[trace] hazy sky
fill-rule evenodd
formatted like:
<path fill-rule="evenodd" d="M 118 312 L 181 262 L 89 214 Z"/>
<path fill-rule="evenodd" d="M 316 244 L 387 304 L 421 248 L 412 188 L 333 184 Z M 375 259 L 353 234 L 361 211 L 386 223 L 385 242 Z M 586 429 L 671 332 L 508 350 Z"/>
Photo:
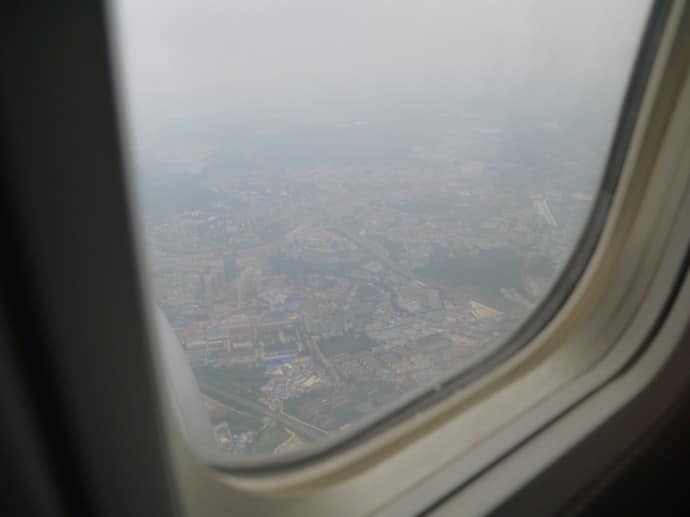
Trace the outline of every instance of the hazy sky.
<path fill-rule="evenodd" d="M 599 85 L 624 82 L 648 9 L 648 0 L 482 0 L 467 2 L 457 0 L 119 0 L 113 2 L 116 40 L 120 46 L 120 63 L 125 73 L 125 90 L 134 109 L 172 117 L 219 112 L 263 113 L 306 110 L 328 110 L 339 105 L 396 96 L 423 103 L 426 96 L 443 93 L 451 103 L 470 95 L 531 99 L 535 102 L 561 102 L 587 89 L 594 92 Z"/>

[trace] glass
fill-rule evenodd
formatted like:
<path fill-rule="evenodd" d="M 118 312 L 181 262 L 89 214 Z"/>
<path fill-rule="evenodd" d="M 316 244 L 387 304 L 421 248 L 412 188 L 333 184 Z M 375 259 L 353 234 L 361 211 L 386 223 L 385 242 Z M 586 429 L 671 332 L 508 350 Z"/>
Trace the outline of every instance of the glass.
<path fill-rule="evenodd" d="M 316 444 L 380 412 L 416 390 L 449 377 L 518 327 L 545 295 L 572 251 L 596 195 L 628 78 L 649 8 L 649 1 L 543 1 L 487 2 L 362 0 L 342 2 L 316 0 L 162 1 L 119 0 L 113 4 L 116 49 L 119 55 L 124 108 L 147 259 L 147 273 L 157 303 L 167 317 L 193 369 L 213 423 L 220 455 L 280 455 Z"/>

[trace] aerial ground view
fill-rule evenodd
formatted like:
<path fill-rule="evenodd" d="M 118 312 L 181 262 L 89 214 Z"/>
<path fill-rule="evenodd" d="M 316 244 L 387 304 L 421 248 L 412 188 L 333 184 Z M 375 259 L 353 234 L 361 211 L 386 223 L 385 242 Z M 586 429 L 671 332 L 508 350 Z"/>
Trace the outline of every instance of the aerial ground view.
<path fill-rule="evenodd" d="M 231 455 L 283 455 L 352 429 L 410 396 L 470 367 L 479 357 L 503 344 L 545 297 L 574 249 L 597 196 L 644 17 L 642 8 L 614 30 L 591 21 L 619 19 L 623 10 L 610 3 L 558 4 L 538 0 L 501 4 L 501 16 L 482 4 L 448 1 L 422 7 L 416 2 L 270 2 L 188 3 L 176 0 L 162 8 L 133 1 L 120 2 L 121 48 L 136 210 L 153 300 L 166 317 L 197 380 L 220 449 Z"/>
<path fill-rule="evenodd" d="M 254 156 L 235 158 L 229 149 L 210 152 L 198 172 L 152 175 L 143 186 L 146 245 L 150 256 L 150 276 L 157 302 L 169 320 L 196 375 L 221 446 L 235 454 L 256 453 L 281 454 L 349 426 L 419 386 L 428 385 L 456 371 L 485 348 L 506 338 L 546 293 L 569 254 L 590 208 L 597 182 L 588 172 L 600 168 L 598 152 L 584 153 L 555 148 L 563 130 L 553 120 L 521 132 L 498 124 L 487 126 L 470 119 L 438 142 L 421 135 L 392 135 L 374 122 L 348 121 L 332 128 L 298 129 L 305 134 L 289 135 L 279 127 L 257 133 Z M 309 142 L 301 157 L 279 147 L 294 137 Z M 536 141 L 548 151 L 537 158 L 519 154 Z M 319 158 L 310 162 L 306 156 L 311 152 Z"/>

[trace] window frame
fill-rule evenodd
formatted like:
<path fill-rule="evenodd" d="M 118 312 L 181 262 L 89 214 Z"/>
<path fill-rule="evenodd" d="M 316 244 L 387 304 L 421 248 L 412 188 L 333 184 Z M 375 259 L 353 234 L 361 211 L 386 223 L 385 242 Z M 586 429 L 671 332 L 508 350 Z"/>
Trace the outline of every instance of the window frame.
<path fill-rule="evenodd" d="M 335 436 L 321 444 L 313 444 L 309 449 L 280 458 L 232 458 L 232 463 L 222 459 L 204 437 L 199 437 L 199 442 L 207 442 L 196 447 L 207 462 L 224 471 L 234 475 L 258 476 L 280 470 L 289 471 L 311 463 L 326 460 L 331 456 L 361 443 L 414 417 L 426 408 L 471 384 L 518 353 L 545 328 L 562 307 L 583 275 L 593 255 L 605 226 L 616 188 L 620 178 L 649 74 L 656 55 L 657 47 L 671 4 L 664 1 L 653 4 L 642 38 L 641 50 L 633 67 L 629 86 L 626 90 L 605 168 L 593 206 L 571 256 L 553 286 L 525 321 L 505 339 L 481 352 L 464 369 L 441 379 L 437 386 L 424 386 L 402 397 L 384 410 L 350 427 L 345 435 Z M 162 362 L 169 353 L 168 348 L 180 347 L 166 329 L 166 323 L 158 318 L 159 335 L 165 335 L 166 339 L 160 339 Z M 190 386 L 182 386 L 177 391 L 182 392 L 190 391 Z M 125 74 L 124 66 L 120 65 L 118 76 Z"/>
<path fill-rule="evenodd" d="M 673 169 L 666 164 L 665 174 L 654 169 L 654 161 L 659 151 L 658 147 L 666 136 L 666 127 L 672 115 L 673 104 L 678 98 L 682 75 L 687 69 L 684 55 L 678 48 L 682 35 L 677 32 L 680 25 L 687 23 L 687 14 L 680 3 L 662 3 L 656 3 L 656 8 L 669 8 L 669 26 L 664 27 L 658 55 L 642 56 L 640 60 L 651 59 L 646 63 L 653 66 L 648 84 L 638 83 L 640 97 L 632 102 L 640 102 L 640 112 L 628 108 L 624 112 L 617 139 L 621 137 L 621 132 L 631 131 L 629 145 L 615 146 L 609 162 L 609 167 L 619 167 L 623 174 L 617 191 L 612 193 L 610 176 L 604 179 L 603 195 L 604 203 L 611 202 L 611 212 L 607 218 L 600 240 L 591 234 L 584 235 L 584 239 L 591 237 L 596 243 L 594 254 L 575 257 L 573 261 L 582 260 L 586 268 L 583 276 L 566 273 L 561 279 L 564 283 L 581 280 L 574 293 L 559 310 L 559 314 L 547 323 L 545 328 L 529 346 L 519 351 L 517 355 L 524 353 L 531 361 L 544 362 L 553 360 L 547 357 L 553 353 L 548 346 L 564 348 L 562 331 L 566 328 L 584 324 L 583 312 L 590 313 L 595 312 L 592 307 L 607 309 L 606 313 L 615 316 L 622 311 L 628 315 L 619 322 L 623 329 L 630 323 L 629 314 L 638 309 L 646 292 L 639 292 L 629 298 L 631 282 L 637 280 L 642 266 L 646 272 L 648 281 L 659 271 L 658 264 L 633 265 L 625 263 L 634 259 L 630 247 L 640 248 L 620 238 L 621 233 L 626 232 L 629 239 L 639 242 L 652 242 L 664 233 L 657 230 L 653 231 L 647 226 L 644 236 L 636 235 L 629 221 L 636 219 L 641 222 L 649 215 L 659 214 L 659 199 L 647 207 L 643 207 L 643 198 L 648 188 L 660 188 L 675 174 L 684 180 L 684 173 Z M 311 474 L 304 474 L 310 465 L 297 466 L 300 472 L 291 471 L 282 476 L 277 469 L 254 476 L 244 476 L 245 472 L 221 467 L 224 481 L 238 490 L 251 494 L 283 493 L 287 497 L 300 496 L 324 489 L 351 477 L 360 476 L 367 477 L 366 471 L 376 467 L 376 461 L 390 461 L 393 454 L 404 454 L 405 448 L 412 448 L 424 439 L 443 440 L 443 434 L 436 431 L 451 420 L 461 420 L 464 412 L 468 410 L 471 395 L 467 389 L 454 393 L 450 398 L 443 401 L 412 425 L 420 426 L 407 431 L 413 436 L 409 441 L 395 433 L 396 429 L 383 436 L 370 438 L 370 442 L 359 446 L 360 455 L 353 455 L 353 449 L 339 453 L 343 455 L 351 454 L 349 463 L 332 461 L 330 470 L 322 468 L 324 463 L 313 468 Z M 406 488 L 407 495 L 383 503 L 377 509 L 384 515 L 414 514 L 411 508 L 421 511 L 445 491 L 453 492 L 464 476 L 466 484 L 487 467 L 480 468 L 481 464 L 487 465 L 497 461 L 499 447 L 482 446 L 480 451 L 470 451 L 475 460 L 483 454 L 484 458 L 476 464 L 472 476 L 468 472 L 468 458 L 454 462 L 454 475 L 445 480 L 445 487 L 437 473 L 427 472 L 427 487 L 420 489 L 419 479 Z M 621 366 L 614 362 L 602 361 L 602 357 L 608 356 L 613 349 L 620 350 L 613 335 L 608 331 L 603 333 L 608 342 L 600 345 L 596 353 L 585 358 L 588 365 L 581 367 L 583 372 L 596 365 L 605 364 L 606 373 L 592 385 L 588 386 L 579 379 L 571 384 L 580 392 L 574 400 L 590 395 L 615 376 L 615 368 Z M 525 363 L 517 364 L 514 358 L 502 364 L 483 379 L 469 387 L 476 389 L 474 396 L 486 405 L 486 398 L 495 396 L 500 387 L 493 386 L 482 394 L 482 381 L 489 383 L 491 377 L 503 376 L 503 382 L 514 383 L 517 378 L 504 370 L 525 368 Z M 537 432 L 539 426 L 555 422 L 567 405 L 562 398 L 544 411 L 546 421 L 532 427 L 531 431 L 522 430 L 528 436 Z M 605 280 L 601 275 L 610 275 L 615 264 L 626 264 L 625 280 L 616 277 L 616 283 Z M 656 284 L 664 286 L 664 296 L 670 296 L 678 286 L 679 278 L 672 277 Z M 646 324 L 653 328 L 665 316 L 667 307 L 662 307 Z M 515 446 L 515 424 L 511 424 L 508 441 L 503 446 L 504 452 Z M 615 288 L 617 295 L 616 301 L 609 295 L 602 304 L 602 285 Z M 649 261 L 657 260 L 662 255 L 659 242 L 647 255 Z M 676 272 L 684 261 L 676 255 L 671 265 L 664 267 Z M 394 452 L 385 451 L 380 458 L 374 458 L 380 450 L 390 447 L 392 442 Z M 686 229 L 674 229 L 666 223 L 665 232 L 681 232 Z M 572 354 L 575 339 L 570 338 L 570 350 L 564 355 Z M 635 94 L 633 87 L 626 103 L 628 107 Z M 685 192 L 686 185 L 681 181 L 678 192 Z M 603 316 L 594 319 L 601 329 Z M 684 239 L 675 239 L 675 243 L 685 243 Z M 677 195 L 675 209 L 680 210 Z M 567 321 L 566 313 L 576 321 Z M 379 443 L 374 446 L 371 442 L 378 439 Z M 636 348 L 642 347 L 642 343 L 636 343 Z M 570 378 L 558 381 L 564 384 Z M 397 430 L 406 425 L 402 422 Z M 645 334 L 636 329 L 640 336 Z M 686 249 L 681 246 L 676 251 Z M 365 459 L 365 463 L 356 463 Z M 601 216 L 601 212 L 593 217 Z M 526 413 L 520 417 L 528 417 Z M 451 471 L 446 469 L 445 475 Z M 420 497 L 426 492 L 426 497 Z"/>
<path fill-rule="evenodd" d="M 12 310 L 12 336 L 18 350 L 29 345 L 40 352 L 39 362 L 50 375 L 52 415 L 60 415 L 63 442 L 51 446 L 67 451 L 68 479 L 91 496 L 86 504 L 62 480 L 63 497 L 115 515 L 225 515 L 229 510 L 250 513 L 278 511 L 283 515 L 362 514 L 400 510 L 404 515 L 427 511 L 441 499 L 463 505 L 468 513 L 485 513 L 521 494 L 527 481 L 534 480 L 575 444 L 580 444 L 591 429 L 565 425 L 586 403 L 565 412 L 563 398 L 551 397 L 477 444 L 469 444 L 465 456 L 447 449 L 457 435 L 453 426 L 466 427 L 471 410 L 490 408 L 489 402 L 542 365 L 575 349 L 564 334 L 587 336 L 587 315 L 600 326 L 605 360 L 592 361 L 631 383 L 629 374 L 644 366 L 648 375 L 636 377 L 638 393 L 661 371 L 659 363 L 679 369 L 682 362 L 664 361 L 677 347 L 689 290 L 679 283 L 690 231 L 682 218 L 652 227 L 644 222 L 662 214 L 681 215 L 686 188 L 676 188 L 666 203 L 660 187 L 686 175 L 681 151 L 687 140 L 681 118 L 688 113 L 687 56 L 689 7 L 681 1 L 673 2 L 641 106 L 606 226 L 583 276 L 560 311 L 528 346 L 481 379 L 436 404 L 421 415 L 326 460 L 288 471 L 247 476 L 227 474 L 204 463 L 188 444 L 176 421 L 178 417 L 165 386 L 169 381 L 154 355 L 153 315 L 141 273 L 136 239 L 138 230 L 132 219 L 114 108 L 114 81 L 108 65 L 106 14 L 101 3 L 73 1 L 45 11 L 31 1 L 15 8 L 4 23 L 2 52 L 9 67 L 0 84 L 7 131 L 2 135 L 10 172 L 1 182 L 16 240 L 16 262 L 31 283 L 7 288 L 8 293 L 23 293 Z M 622 407 L 630 407 L 630 392 L 608 404 L 601 390 L 586 400 L 605 405 L 592 425 L 605 423 Z M 639 340 L 628 339 L 626 351 L 607 329 L 609 315 L 622 313 L 615 322 L 639 338 L 653 337 L 642 353 Z M 570 441 L 545 448 L 542 439 L 557 427 L 571 431 Z M 631 323 L 630 317 L 646 302 L 653 306 L 647 317 Z M 30 380 L 31 357 L 24 355 L 19 369 Z M 46 410 L 47 404 L 36 391 L 30 393 L 33 405 Z M 641 272 L 649 282 L 639 291 L 631 290 Z M 34 320 L 41 323 L 26 336 L 19 327 Z M 580 485 L 590 479 L 594 469 L 581 472 Z M 533 459 L 547 449 L 551 455 L 539 463 Z M 618 382 L 600 372 L 614 390 Z M 485 494 L 492 488 L 502 490 L 490 498 Z M 677 104 L 684 81 L 684 104 Z M 603 464 L 612 461 L 611 455 L 602 455 Z"/>
<path fill-rule="evenodd" d="M 404 398 L 387 410 L 360 424 L 340 440 L 331 440 L 321 446 L 314 446 L 300 455 L 292 455 L 283 461 L 279 458 L 250 458 L 243 462 L 241 458 L 235 458 L 235 465 L 218 461 L 217 450 L 206 454 L 206 460 L 227 472 L 250 475 L 283 468 L 290 469 L 312 461 L 318 461 L 320 455 L 337 453 L 338 450 L 356 445 L 360 441 L 369 439 L 371 435 L 396 425 L 424 407 L 433 404 L 484 375 L 493 368 L 503 363 L 520 350 L 542 330 L 559 310 L 581 277 L 591 258 L 604 227 L 615 190 L 619 179 L 651 65 L 654 59 L 659 36 L 662 31 L 669 4 L 661 2 L 656 5 L 646 29 L 644 50 L 638 57 L 621 111 L 621 118 L 617 126 L 601 185 L 589 218 L 571 257 L 551 290 L 526 321 L 507 338 L 476 358 L 473 364 L 443 381 L 439 387 L 424 387 Z M 166 323 L 159 318 L 160 333 L 167 336 L 159 341 L 163 346 L 162 355 L 168 355 L 168 348 L 179 346 L 166 330 Z"/>

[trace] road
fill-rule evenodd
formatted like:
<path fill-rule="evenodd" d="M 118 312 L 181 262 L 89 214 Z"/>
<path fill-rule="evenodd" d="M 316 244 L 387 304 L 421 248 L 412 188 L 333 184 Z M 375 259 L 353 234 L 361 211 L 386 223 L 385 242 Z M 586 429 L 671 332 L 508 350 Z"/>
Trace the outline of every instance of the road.
<path fill-rule="evenodd" d="M 383 254 L 371 243 L 366 239 L 361 237 L 351 230 L 338 227 L 340 228 L 331 228 L 331 230 L 339 233 L 347 238 L 361 248 L 367 251 L 387 267 L 396 272 L 402 276 L 412 280 L 420 282 L 439 291 L 442 304 L 445 308 L 442 295 L 444 286 L 432 280 L 424 278 L 408 269 L 403 267 Z"/>
<path fill-rule="evenodd" d="M 297 435 L 289 429 L 286 429 L 289 435 L 288 439 L 276 446 L 273 451 L 274 455 L 278 454 L 281 449 L 284 449 L 291 446 L 294 441 L 298 439 Z"/>
<path fill-rule="evenodd" d="M 272 418 L 296 432 L 300 435 L 313 440 L 318 440 L 328 436 L 328 432 L 301 420 L 286 414 L 276 412 L 257 402 L 250 400 L 231 392 L 204 382 L 199 382 L 199 386 L 203 394 L 214 398 L 218 398 L 219 402 L 223 403 L 224 399 L 244 408 L 252 411 Z"/>
<path fill-rule="evenodd" d="M 342 381 L 338 372 L 331 361 L 324 356 L 315 338 L 306 338 L 307 347 L 312 354 L 312 357 L 318 361 L 324 368 L 330 376 L 332 380 L 336 385 L 340 385 Z"/>

